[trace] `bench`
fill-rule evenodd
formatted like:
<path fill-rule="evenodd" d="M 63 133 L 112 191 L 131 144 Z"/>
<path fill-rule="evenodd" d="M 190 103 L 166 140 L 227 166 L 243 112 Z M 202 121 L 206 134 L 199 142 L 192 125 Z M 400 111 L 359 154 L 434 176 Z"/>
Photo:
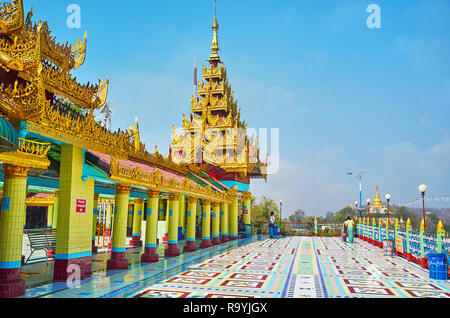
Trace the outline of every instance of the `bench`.
<path fill-rule="evenodd" d="M 40 250 L 45 251 L 45 257 L 34 258 L 33 261 L 46 259 L 47 263 L 48 261 L 49 253 L 47 252 L 54 250 L 56 245 L 56 229 L 52 229 L 50 230 L 32 230 L 26 231 L 27 236 L 29 240 L 29 246 L 31 250 L 31 254 L 30 255 L 25 262 L 26 265 L 30 260 L 32 256 L 35 252 Z"/>

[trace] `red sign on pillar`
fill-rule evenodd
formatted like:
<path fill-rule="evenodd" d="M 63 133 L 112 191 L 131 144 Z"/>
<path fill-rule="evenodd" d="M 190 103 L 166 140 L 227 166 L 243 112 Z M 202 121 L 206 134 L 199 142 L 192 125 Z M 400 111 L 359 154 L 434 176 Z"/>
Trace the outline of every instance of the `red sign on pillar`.
<path fill-rule="evenodd" d="M 77 199 L 76 202 L 76 213 L 79 214 L 86 214 L 87 206 L 87 200 L 85 199 Z"/>

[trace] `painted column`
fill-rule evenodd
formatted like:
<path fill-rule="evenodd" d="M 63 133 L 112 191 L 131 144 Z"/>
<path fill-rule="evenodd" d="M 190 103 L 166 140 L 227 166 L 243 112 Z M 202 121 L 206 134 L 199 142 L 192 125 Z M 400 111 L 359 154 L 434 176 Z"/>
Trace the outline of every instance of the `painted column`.
<path fill-rule="evenodd" d="M 229 240 L 234 240 L 238 239 L 238 199 L 236 195 L 234 195 L 232 199 L 232 203 L 230 204 L 229 211 L 229 229 L 230 227 L 229 236 Z"/>
<path fill-rule="evenodd" d="M 144 254 L 141 257 L 141 262 L 146 263 L 151 263 L 159 261 L 159 257 L 156 251 L 157 245 L 157 230 L 159 215 L 159 191 L 149 190 L 147 193 L 147 210 L 146 212 L 147 216 L 146 225 L 145 248 Z"/>
<path fill-rule="evenodd" d="M 130 246 L 133 247 L 142 247 L 141 232 L 143 213 L 144 203 L 144 199 L 138 198 L 134 200 L 135 204 L 134 203 L 133 222 L 132 239 L 130 242 Z"/>
<path fill-rule="evenodd" d="M 171 194 L 169 197 L 169 211 L 168 216 L 169 214 L 168 229 L 168 249 L 165 250 L 165 257 L 174 257 L 180 255 L 180 252 L 178 248 L 178 227 L 179 219 L 178 215 L 179 209 L 178 207 L 180 196 L 179 194 Z"/>
<path fill-rule="evenodd" d="M 212 246 L 210 239 L 211 225 L 210 227 L 211 215 L 211 201 L 209 200 L 204 200 L 202 201 L 203 205 L 202 224 L 202 241 L 200 245 L 200 249 L 208 248 Z"/>
<path fill-rule="evenodd" d="M 164 221 L 166 220 L 166 216 L 164 206 L 165 206 L 164 201 L 165 200 L 160 200 L 159 203 L 159 214 L 158 221 Z"/>
<path fill-rule="evenodd" d="M 382 224 L 382 219 L 380 218 L 378 222 L 378 246 L 381 248 L 383 248 L 382 235 L 382 228 L 383 222 Z"/>
<path fill-rule="evenodd" d="M 184 248 L 184 252 L 192 252 L 197 250 L 197 248 L 195 244 L 196 238 L 196 227 L 197 205 L 198 199 L 195 197 L 188 197 L 187 219 L 186 240 L 186 244 Z"/>
<path fill-rule="evenodd" d="M 85 151 L 78 147 L 68 144 L 63 144 L 61 148 L 60 179 L 58 218 L 58 230 L 56 234 L 56 244 L 54 270 L 53 280 L 57 282 L 66 282 L 68 278 L 73 276 L 76 269 L 77 278 L 82 280 L 91 276 L 92 252 L 92 230 L 93 210 L 94 188 L 94 179 L 90 178 L 87 179 L 83 178 L 83 169 L 85 158 Z"/>
<path fill-rule="evenodd" d="M 55 199 L 54 198 L 53 216 L 53 229 L 57 229 L 58 214 L 59 206 L 59 190 L 55 190 L 55 195 L 54 193 Z"/>
<path fill-rule="evenodd" d="M 94 194 L 93 209 L 93 213 L 92 232 L 92 253 L 96 253 L 98 252 L 98 248 L 96 245 L 97 224 L 98 210 L 98 206 L 99 194 L 97 193 L 98 194 Z"/>
<path fill-rule="evenodd" d="M 107 236 L 111 238 L 111 233 L 112 215 L 111 217 L 112 204 L 108 201 L 106 213 L 106 231 Z M 111 239 L 108 243 L 108 249 L 109 251 L 112 247 L 112 244 Z"/>
<path fill-rule="evenodd" d="M 421 262 L 420 264 L 422 268 L 427 269 L 427 260 L 425 256 L 424 248 L 424 244 L 425 226 L 425 222 L 423 218 L 420 225 L 420 246 L 421 258 Z"/>
<path fill-rule="evenodd" d="M 315 216 L 314 223 L 314 232 L 316 238 L 318 235 L 318 228 L 317 223 L 317 219 Z"/>
<path fill-rule="evenodd" d="M 445 236 L 445 229 L 442 220 L 440 220 L 437 225 L 437 253 L 443 253 L 443 239 Z"/>
<path fill-rule="evenodd" d="M 115 206 L 114 211 L 112 244 L 111 257 L 107 263 L 107 270 L 123 270 L 128 269 L 128 261 L 125 257 L 126 251 L 126 236 L 128 208 L 129 204 L 130 189 L 130 185 L 116 185 Z"/>
<path fill-rule="evenodd" d="M 251 193 L 247 192 L 243 192 L 243 222 L 247 232 L 244 236 L 247 237 L 247 233 L 251 234 Z M 281 232 L 281 228 L 280 226 L 280 230 Z"/>
<path fill-rule="evenodd" d="M 53 227 L 53 217 L 54 205 L 49 205 L 47 209 L 47 229 L 52 229 Z"/>
<path fill-rule="evenodd" d="M 182 238 L 183 240 L 184 238 L 185 229 L 186 215 L 186 197 L 182 195 L 180 195 L 179 208 L 179 228 L 181 228 Z"/>
<path fill-rule="evenodd" d="M 221 217 L 221 242 L 224 243 L 228 242 L 228 204 L 226 203 L 221 203 L 221 209 L 220 213 Z"/>
<path fill-rule="evenodd" d="M 6 164 L 4 164 L 4 184 L 0 218 L 0 298 L 11 298 L 25 295 L 25 281 L 20 278 L 21 265 L 22 261 L 22 248 L 25 212 L 27 179 L 28 168 Z"/>
<path fill-rule="evenodd" d="M 412 230 L 412 226 L 410 218 L 408 218 L 406 224 L 406 239 L 407 255 L 407 259 L 408 261 L 412 261 L 412 257 L 410 246 L 410 234 Z"/>
<path fill-rule="evenodd" d="M 398 219 L 396 217 L 394 225 L 394 247 L 396 255 L 396 256 L 400 255 L 398 253 L 397 247 L 396 249 L 397 245 L 397 241 L 398 233 L 400 226 Z"/>
<path fill-rule="evenodd" d="M 133 231 L 133 225 L 134 209 L 134 205 L 133 201 L 130 200 L 128 206 L 127 225 L 127 234 L 126 232 L 127 237 L 132 237 Z"/>
<path fill-rule="evenodd" d="M 216 245 L 221 244 L 220 235 L 220 206 L 221 206 L 220 202 L 216 201 L 212 203 L 212 207 L 213 207 L 211 216 L 212 222 L 212 235 L 211 233 L 212 238 L 211 245 Z"/>

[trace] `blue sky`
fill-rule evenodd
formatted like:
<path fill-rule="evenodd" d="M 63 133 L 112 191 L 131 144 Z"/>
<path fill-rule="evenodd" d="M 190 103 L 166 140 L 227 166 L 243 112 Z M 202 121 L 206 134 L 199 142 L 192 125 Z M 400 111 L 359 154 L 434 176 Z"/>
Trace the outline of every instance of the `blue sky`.
<path fill-rule="evenodd" d="M 369 174 L 364 178 L 364 198 L 373 197 L 377 183 L 383 196 L 389 191 L 395 203 L 415 200 L 419 195 L 417 188 L 420 183 L 427 183 L 431 195 L 450 194 L 450 21 L 448 17 L 450 2 L 445 0 L 371 1 L 325 0 L 316 1 L 218 0 L 218 10 L 220 55 L 228 70 L 228 76 L 244 118 L 251 128 L 280 128 L 280 171 L 266 182 L 254 181 L 252 187 L 254 195 L 266 195 L 285 202 L 286 215 L 300 208 L 313 215 L 323 215 L 328 211 L 334 211 L 359 199 L 357 181 L 346 175 L 348 171 L 368 170 Z M 199 69 L 205 64 L 211 49 L 213 10 L 212 0 L 186 1 L 102 1 L 25 0 L 25 9 L 34 8 L 34 20 L 47 20 L 58 41 L 72 43 L 88 30 L 88 46 L 86 62 L 75 74 L 82 83 L 108 77 L 110 81 L 109 100 L 118 105 L 113 121 L 113 128 L 126 128 L 139 115 L 142 139 L 151 150 L 156 143 L 162 152 L 167 153 L 172 125 L 181 126 L 182 114 L 189 113 L 194 57 L 198 60 Z M 370 29 L 366 26 L 367 6 L 372 3 L 380 5 L 382 29 Z M 81 7 L 81 29 L 68 29 L 66 7 L 73 2 Z"/>

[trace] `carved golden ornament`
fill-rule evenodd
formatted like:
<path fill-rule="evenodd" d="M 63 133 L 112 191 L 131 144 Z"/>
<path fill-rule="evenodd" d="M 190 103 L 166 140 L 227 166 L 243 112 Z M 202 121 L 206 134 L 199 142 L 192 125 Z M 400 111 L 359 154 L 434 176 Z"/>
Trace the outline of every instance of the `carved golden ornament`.
<path fill-rule="evenodd" d="M 0 7 L 0 34 L 9 34 L 13 32 L 22 28 L 24 21 L 23 0 L 15 0 L 11 3 L 4 3 L 2 7 Z"/>
<path fill-rule="evenodd" d="M 247 192 L 243 192 L 242 197 L 244 201 L 248 201 L 251 200 L 251 193 Z"/>
<path fill-rule="evenodd" d="M 51 144 L 49 143 L 42 143 L 25 139 L 19 138 L 18 152 L 24 153 L 36 156 L 40 158 L 47 158 L 47 154 L 48 152 L 51 148 Z"/>
<path fill-rule="evenodd" d="M 34 70 L 38 67 L 41 62 L 41 55 L 40 44 L 41 32 L 40 34 L 41 25 L 39 24 L 36 29 L 36 32 L 30 32 L 24 31 L 11 39 L 7 37 L 0 38 L 0 65 L 3 65 L 7 71 L 11 70 L 20 72 Z"/>
<path fill-rule="evenodd" d="M 26 201 L 26 205 L 29 206 L 50 206 L 54 205 L 55 198 L 52 196 L 48 196 L 50 197 L 40 198 L 35 197 L 27 198 Z"/>
<path fill-rule="evenodd" d="M 203 206 L 210 206 L 211 204 L 211 200 L 205 199 L 203 201 L 202 199 Z"/>
<path fill-rule="evenodd" d="M 221 203 L 218 201 L 214 201 L 213 203 L 212 201 L 212 205 L 215 209 L 216 208 L 220 207 Z"/>
<path fill-rule="evenodd" d="M 98 201 L 99 199 L 100 194 L 99 193 L 95 193 L 94 196 L 94 200 Z"/>
<path fill-rule="evenodd" d="M 142 198 L 138 198 L 134 199 L 135 204 L 143 204 L 145 200 Z"/>
<path fill-rule="evenodd" d="M 45 144 L 19 138 L 18 150 L 14 152 L 4 153 L 0 153 L 0 162 L 7 164 L 16 165 L 25 167 L 30 168 L 47 169 L 50 164 L 50 162 L 47 157 L 47 153 L 51 147 L 50 143 Z"/>
<path fill-rule="evenodd" d="M 196 197 L 191 196 L 189 197 L 188 198 L 188 203 L 195 204 L 198 202 L 198 198 Z"/>
<path fill-rule="evenodd" d="M 27 120 L 39 117 L 44 113 L 46 107 L 50 107 L 50 101 L 47 100 L 45 96 L 45 91 L 42 85 L 42 79 L 39 71 L 37 78 L 33 78 L 31 82 L 28 82 L 22 85 L 17 81 L 11 86 L 5 88 L 2 82 L 0 86 L 0 112 L 7 118 L 11 120 Z"/>
<path fill-rule="evenodd" d="M 178 201 L 180 198 L 180 194 L 175 194 L 173 193 L 169 195 L 169 200 L 172 201 Z"/>
<path fill-rule="evenodd" d="M 148 190 L 147 192 L 147 196 L 151 199 L 158 199 L 160 195 L 160 191 L 154 190 Z"/>
<path fill-rule="evenodd" d="M 54 193 L 56 194 L 54 194 L 55 198 L 59 197 L 59 190 L 55 190 L 55 192 Z"/>
<path fill-rule="evenodd" d="M 118 184 L 116 186 L 116 195 L 125 194 L 129 194 L 131 189 L 131 187 L 130 185 Z"/>
<path fill-rule="evenodd" d="M 9 164 L 5 164 L 3 165 L 4 169 L 4 174 L 6 179 L 27 179 L 28 175 L 27 176 L 29 168 L 21 166 Z"/>

